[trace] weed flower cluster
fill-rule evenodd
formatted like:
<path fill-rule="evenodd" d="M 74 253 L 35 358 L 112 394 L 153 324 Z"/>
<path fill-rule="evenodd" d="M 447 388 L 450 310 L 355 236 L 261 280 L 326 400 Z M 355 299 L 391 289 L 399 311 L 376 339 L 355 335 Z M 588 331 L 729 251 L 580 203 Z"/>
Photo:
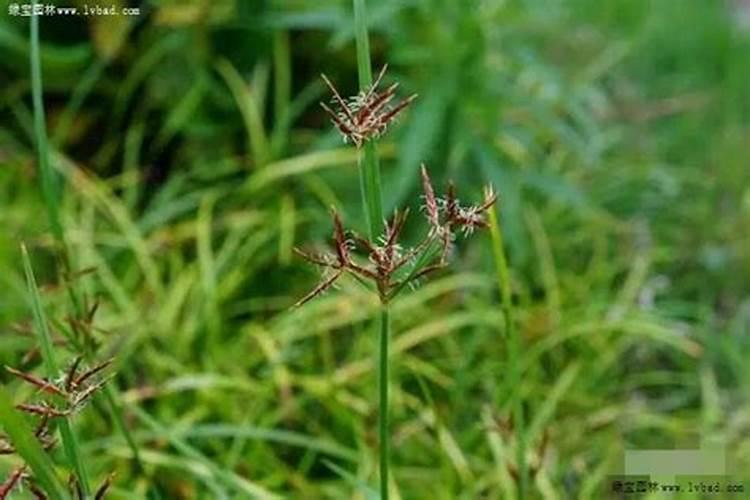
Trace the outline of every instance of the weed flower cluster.
<path fill-rule="evenodd" d="M 429 227 L 424 238 L 417 244 L 407 249 L 402 246 L 400 239 L 409 211 L 396 211 L 391 221 L 386 221 L 384 232 L 375 242 L 354 232 L 345 230 L 340 217 L 336 210 L 332 208 L 334 252 L 316 253 L 295 249 L 298 255 L 327 271 L 320 283 L 294 305 L 300 306 L 330 289 L 343 274 L 348 272 L 356 278 L 373 284 L 381 303 L 387 303 L 397 295 L 405 285 L 413 285 L 422 278 L 446 266 L 458 231 L 465 236 L 471 235 L 475 229 L 487 227 L 485 213 L 496 202 L 496 195 L 490 187 L 486 188 L 484 199 L 479 205 L 463 206 L 457 198 L 454 185 L 450 182 L 443 198 L 436 196 L 426 167 L 422 165 L 421 170 L 424 204 L 422 209 Z M 366 261 L 357 259 L 356 252 L 366 255 Z"/>
<path fill-rule="evenodd" d="M 51 451 L 57 444 L 50 423 L 57 418 L 66 418 L 80 411 L 103 386 L 108 380 L 100 375 L 113 363 L 112 358 L 86 369 L 82 369 L 82 357 L 77 357 L 58 380 L 51 380 L 7 366 L 5 367 L 7 372 L 37 389 L 36 393 L 45 396 L 42 400 L 17 404 L 16 409 L 40 418 L 34 430 L 34 436 L 45 451 Z M 32 476 L 27 472 L 27 465 L 22 465 L 14 470 L 0 487 L 0 500 L 6 499 L 16 489 L 25 484 L 37 499 L 47 499 L 46 495 L 35 483 Z M 83 493 L 75 475 L 71 475 L 68 487 L 74 498 L 83 500 L 87 497 Z M 9 455 L 17 452 L 8 437 L 0 435 L 0 455 Z M 95 500 L 104 499 L 112 480 L 110 475 L 97 490 L 94 496 Z"/>
<path fill-rule="evenodd" d="M 394 83 L 381 92 L 377 90 L 387 69 L 386 64 L 380 72 L 375 82 L 366 90 L 348 99 L 342 98 L 336 88 L 325 75 L 320 75 L 333 94 L 331 102 L 339 109 L 335 110 L 321 102 L 321 106 L 331 118 L 334 124 L 342 135 L 345 142 L 349 140 L 359 149 L 370 138 L 377 138 L 384 133 L 388 126 L 418 95 L 413 95 L 393 106 L 390 104 L 398 87 L 398 83 Z"/>
<path fill-rule="evenodd" d="M 7 371 L 18 378 L 36 387 L 40 393 L 55 396 L 65 404 L 61 407 L 47 401 L 39 403 L 25 403 L 18 405 L 18 409 L 33 414 L 49 417 L 59 417 L 68 416 L 79 411 L 106 382 L 107 378 L 97 379 L 97 375 L 111 365 L 114 359 L 109 359 L 78 374 L 82 359 L 78 357 L 73 362 L 63 377 L 56 381 L 50 381 L 22 371 L 6 366 Z"/>

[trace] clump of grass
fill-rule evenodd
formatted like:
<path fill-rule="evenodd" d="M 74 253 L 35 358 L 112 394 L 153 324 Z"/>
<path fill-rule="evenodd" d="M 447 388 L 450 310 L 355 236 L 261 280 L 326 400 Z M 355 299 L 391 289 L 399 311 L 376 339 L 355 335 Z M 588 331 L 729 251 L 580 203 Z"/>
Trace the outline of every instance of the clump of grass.
<path fill-rule="evenodd" d="M 427 168 L 422 164 L 421 171 L 424 204 L 421 209 L 427 227 L 422 239 L 410 247 L 403 246 L 400 239 L 409 213 L 408 209 L 396 212 L 389 222 L 385 220 L 382 207 L 382 190 L 376 146 L 376 142 L 398 115 L 416 99 L 416 93 L 391 106 L 399 83 L 378 90 L 388 66 L 383 67 L 373 84 L 372 80 L 364 0 L 354 0 L 355 24 L 360 92 L 346 100 L 324 74 L 323 79 L 331 92 L 334 109 L 324 103 L 320 103 L 346 142 L 352 142 L 359 152 L 361 191 L 369 232 L 368 238 L 346 228 L 336 210 L 332 208 L 333 230 L 333 252 L 316 253 L 295 249 L 299 255 L 325 270 L 322 281 L 294 305 L 298 307 L 327 291 L 345 274 L 349 274 L 376 293 L 380 304 L 380 331 L 378 361 L 379 405 L 379 463 L 380 499 L 389 498 L 390 454 L 389 413 L 389 348 L 391 332 L 389 304 L 408 286 L 413 286 L 421 279 L 447 266 L 458 232 L 470 236 L 475 229 L 489 227 L 484 215 L 495 203 L 496 197 L 490 187 L 486 190 L 484 199 L 477 205 L 462 205 L 457 197 L 454 185 L 450 182 L 443 197 L 436 195 Z"/>

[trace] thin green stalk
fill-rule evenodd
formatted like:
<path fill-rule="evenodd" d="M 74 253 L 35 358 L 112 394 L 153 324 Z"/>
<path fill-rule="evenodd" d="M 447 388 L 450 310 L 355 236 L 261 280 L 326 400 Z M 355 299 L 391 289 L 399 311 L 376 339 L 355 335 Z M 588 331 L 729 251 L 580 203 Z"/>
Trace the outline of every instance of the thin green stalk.
<path fill-rule="evenodd" d="M 382 190 L 379 161 L 374 140 L 368 140 L 360 151 L 359 160 L 360 183 L 363 197 L 364 208 L 370 237 L 374 242 L 382 232 L 384 227 L 383 215 Z M 367 90 L 372 84 L 372 75 L 367 24 L 365 0 L 353 0 L 354 10 L 356 44 L 359 84 L 361 90 Z"/>
<path fill-rule="evenodd" d="M 53 234 L 58 242 L 63 241 L 63 234 L 58 205 L 58 191 L 57 180 L 50 166 L 45 120 L 45 113 L 42 98 L 42 84 L 41 65 L 39 53 L 39 35 L 38 16 L 31 16 L 30 27 L 31 46 L 30 55 L 32 93 L 33 99 L 35 142 L 44 199 Z"/>
<path fill-rule="evenodd" d="M 390 338 L 390 322 L 388 304 L 384 302 L 381 309 L 380 324 L 378 375 L 379 394 L 380 488 L 380 500 L 387 500 L 389 496 L 388 488 L 390 463 L 389 452 L 390 448 L 389 419 L 389 361 L 388 357 Z M 359 169 L 361 194 L 370 237 L 375 242 L 384 229 L 384 220 L 380 168 L 375 141 L 369 140 L 359 153 Z M 361 90 L 367 90 L 372 84 L 372 76 L 365 0 L 353 0 L 359 84 Z"/>
<path fill-rule="evenodd" d="M 22 259 L 28 287 L 31 295 L 34 320 L 43 359 L 48 378 L 53 381 L 58 378 L 60 374 L 58 365 L 55 356 L 52 338 L 42 304 L 41 299 L 31 263 L 26 247 L 22 245 Z M 75 434 L 67 418 L 61 418 L 59 427 L 64 450 L 70 464 L 75 472 L 79 484 L 87 497 L 90 493 L 90 489 L 87 472 Z"/>
<path fill-rule="evenodd" d="M 379 360 L 378 367 L 380 412 L 379 417 L 379 430 L 380 452 L 379 458 L 380 464 L 380 495 L 381 499 L 386 500 L 389 498 L 389 455 L 390 451 L 389 420 L 389 360 L 390 324 L 389 309 L 386 303 L 381 308 L 380 325 L 379 352 Z"/>
<path fill-rule="evenodd" d="M 496 212 L 494 208 L 488 211 L 490 231 L 492 242 L 493 257 L 495 264 L 498 288 L 501 294 L 501 306 L 503 311 L 505 331 L 508 338 L 508 362 L 510 366 L 510 381 L 509 386 L 513 388 L 514 394 L 512 405 L 513 421 L 513 426 L 516 437 L 516 459 L 518 471 L 518 492 L 519 498 L 524 499 L 528 497 L 528 469 L 526 461 L 526 442 L 522 392 L 521 391 L 521 333 L 516 327 L 513 311 L 512 296 L 509 267 L 505 254 L 503 236 Z"/>
<path fill-rule="evenodd" d="M 375 144 L 370 140 L 365 144 L 360 152 L 359 159 L 360 181 L 363 187 L 365 210 L 370 236 L 374 242 L 384 229 L 384 222 L 382 196 L 382 185 L 381 181 L 379 161 Z"/>
<path fill-rule="evenodd" d="M 366 10 L 366 4 L 365 0 L 353 0 L 355 29 L 357 62 L 358 66 L 358 77 L 361 90 L 364 90 L 372 84 L 372 74 L 370 52 Z"/>
<path fill-rule="evenodd" d="M 59 207 L 59 192 L 58 179 L 51 166 L 46 126 L 45 109 L 43 103 L 41 64 L 39 45 L 39 16 L 31 16 L 30 27 L 31 44 L 30 57 L 33 109 L 35 143 L 41 181 L 43 197 L 49 221 L 54 238 L 60 250 L 61 261 L 64 273 L 70 273 L 70 263 L 63 231 Z M 68 294 L 77 312 L 81 307 L 80 302 L 72 287 L 68 287 Z"/>
<path fill-rule="evenodd" d="M 43 92 L 40 51 L 39 46 L 39 16 L 32 16 L 30 22 L 30 58 L 34 119 L 34 128 L 37 158 L 41 180 L 43 196 L 49 220 L 53 235 L 60 249 L 61 260 L 64 273 L 69 273 L 71 269 L 69 252 L 65 239 L 59 209 L 59 201 L 58 180 L 51 167 L 45 116 L 45 109 L 43 103 Z M 143 468 L 135 441 L 126 426 L 122 410 L 118 405 L 115 390 L 107 384 L 104 388 L 104 397 L 117 426 L 131 449 L 137 470 L 142 472 Z M 74 286 L 68 286 L 68 295 L 77 317 L 83 317 L 83 306 Z M 88 86 L 93 84 L 100 70 L 96 65 L 89 77 L 92 82 L 87 81 L 83 96 L 89 90 Z M 91 356 L 90 347 L 87 342 L 82 342 L 84 349 L 83 353 L 88 360 Z"/>

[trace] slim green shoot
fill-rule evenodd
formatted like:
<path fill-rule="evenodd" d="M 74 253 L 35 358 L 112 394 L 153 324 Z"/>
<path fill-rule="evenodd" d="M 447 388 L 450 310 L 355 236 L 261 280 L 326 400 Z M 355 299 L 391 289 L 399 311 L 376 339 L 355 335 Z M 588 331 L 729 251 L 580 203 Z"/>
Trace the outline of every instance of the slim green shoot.
<path fill-rule="evenodd" d="M 520 498 L 526 498 L 528 494 L 528 467 L 526 461 L 525 428 L 524 422 L 523 399 L 521 388 L 521 343 L 520 332 L 516 327 L 513 308 L 510 272 L 504 248 L 504 242 L 501 227 L 495 209 L 487 211 L 491 239 L 493 259 L 495 264 L 497 284 L 501 297 L 501 304 L 504 321 L 504 333 L 508 341 L 508 363 L 511 378 L 509 386 L 513 388 L 512 412 L 513 418 L 513 424 L 516 440 L 516 465 L 518 472 L 518 494 Z"/>

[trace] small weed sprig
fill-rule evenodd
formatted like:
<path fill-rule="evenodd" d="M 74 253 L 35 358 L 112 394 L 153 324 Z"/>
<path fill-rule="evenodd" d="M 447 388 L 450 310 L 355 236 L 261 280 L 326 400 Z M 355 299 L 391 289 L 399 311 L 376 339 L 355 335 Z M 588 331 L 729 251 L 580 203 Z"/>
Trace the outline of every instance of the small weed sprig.
<path fill-rule="evenodd" d="M 336 111 L 324 103 L 320 104 L 344 138 L 344 143 L 351 141 L 359 151 L 361 192 L 369 231 L 369 238 L 347 229 L 334 207 L 331 211 L 333 223 L 333 251 L 314 253 L 295 248 L 297 255 L 324 269 L 323 279 L 293 306 L 298 307 L 326 292 L 345 274 L 349 274 L 375 291 L 380 301 L 380 333 L 378 358 L 380 466 L 380 499 L 389 499 L 390 440 L 388 423 L 390 318 L 389 303 L 407 286 L 413 286 L 422 278 L 446 266 L 458 231 L 469 237 L 476 228 L 489 227 L 484 214 L 495 204 L 496 196 L 489 185 L 481 204 L 464 206 L 458 200 L 454 185 L 450 182 L 443 197 L 436 196 L 426 166 L 421 166 L 424 205 L 422 209 L 427 225 L 424 237 L 412 247 L 405 248 L 400 240 L 408 215 L 408 210 L 396 211 L 390 221 L 385 221 L 382 212 L 382 191 L 375 142 L 386 130 L 389 124 L 417 98 L 416 93 L 391 107 L 398 84 L 392 84 L 382 91 L 377 90 L 388 66 L 383 67 L 374 83 L 370 83 L 370 67 L 363 0 L 354 0 L 361 91 L 353 97 L 345 100 L 326 76 L 321 75 L 332 94 L 331 102 L 337 106 Z"/>

